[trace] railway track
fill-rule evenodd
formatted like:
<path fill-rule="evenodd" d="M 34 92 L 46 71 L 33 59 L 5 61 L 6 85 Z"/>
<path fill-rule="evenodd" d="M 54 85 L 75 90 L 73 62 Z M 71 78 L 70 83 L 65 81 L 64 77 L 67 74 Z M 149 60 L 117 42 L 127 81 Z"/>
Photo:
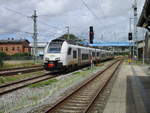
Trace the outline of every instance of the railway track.
<path fill-rule="evenodd" d="M 26 79 L 15 82 L 10 83 L 6 84 L 0 85 L 0 95 L 2 95 L 13 91 L 27 86 L 31 84 L 32 84 L 46 80 L 53 78 L 57 76 L 57 73 L 56 75 L 54 74 L 45 74 L 40 76 L 39 76 Z"/>
<path fill-rule="evenodd" d="M 118 68 L 121 63 L 121 61 L 116 61 L 116 62 L 109 66 L 101 72 L 99 72 L 95 75 L 90 78 L 79 85 L 74 91 L 70 92 L 71 93 L 67 95 L 58 101 L 47 110 L 46 109 L 45 113 L 86 113 L 89 109 L 96 99 L 96 98 L 101 92 L 108 83 L 111 78 Z"/>
<path fill-rule="evenodd" d="M 6 70 L 8 69 L 2 70 L 0 70 L 0 76 L 5 76 L 14 75 L 20 73 L 26 73 L 33 72 L 45 69 L 42 67 L 44 66 L 33 66 L 31 67 L 16 68 L 10 69 Z"/>

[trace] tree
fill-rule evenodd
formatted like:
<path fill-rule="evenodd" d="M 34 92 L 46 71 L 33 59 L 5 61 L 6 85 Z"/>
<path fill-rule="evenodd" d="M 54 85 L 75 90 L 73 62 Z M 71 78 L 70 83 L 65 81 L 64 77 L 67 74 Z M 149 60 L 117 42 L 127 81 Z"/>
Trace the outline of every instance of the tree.
<path fill-rule="evenodd" d="M 65 34 L 60 37 L 59 38 L 66 40 L 69 42 L 76 44 L 79 44 L 83 42 L 83 40 L 73 34 L 69 34 L 69 36 L 68 38 L 68 34 Z"/>
<path fill-rule="evenodd" d="M 18 57 L 23 56 L 21 57 L 27 56 L 31 56 L 31 54 L 29 53 L 15 53 L 15 54 L 11 56 L 16 57 Z"/>
<path fill-rule="evenodd" d="M 2 52 L 0 52 L 0 67 L 3 67 L 4 63 L 3 61 L 8 55 L 6 53 Z"/>
<path fill-rule="evenodd" d="M 2 52 L 0 52 L 0 57 L 3 58 L 7 57 L 8 55 L 6 53 Z"/>
<path fill-rule="evenodd" d="M 4 63 L 3 61 L 4 59 L 7 55 L 6 53 L 2 52 L 0 52 L 0 67 L 3 67 Z"/>
<path fill-rule="evenodd" d="M 3 67 L 4 64 L 3 59 L 0 55 L 0 67 Z"/>

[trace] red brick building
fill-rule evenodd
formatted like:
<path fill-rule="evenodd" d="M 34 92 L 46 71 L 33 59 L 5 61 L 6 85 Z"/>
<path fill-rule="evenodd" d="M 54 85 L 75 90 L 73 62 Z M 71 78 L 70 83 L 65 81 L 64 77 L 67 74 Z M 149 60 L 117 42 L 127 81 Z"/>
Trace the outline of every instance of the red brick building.
<path fill-rule="evenodd" d="M 30 42 L 28 40 L 22 39 L 18 40 L 14 40 L 14 38 L 6 40 L 0 40 L 0 52 L 3 52 L 7 54 L 8 55 L 12 55 L 16 53 L 31 53 L 31 47 L 29 46 Z"/>

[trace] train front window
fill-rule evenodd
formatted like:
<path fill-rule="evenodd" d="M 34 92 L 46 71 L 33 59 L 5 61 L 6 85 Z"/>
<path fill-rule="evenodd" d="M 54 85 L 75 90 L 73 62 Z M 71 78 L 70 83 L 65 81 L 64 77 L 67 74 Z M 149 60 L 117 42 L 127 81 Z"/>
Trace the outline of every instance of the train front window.
<path fill-rule="evenodd" d="M 62 45 L 62 42 L 51 42 L 49 45 L 48 49 L 48 53 L 60 53 Z"/>

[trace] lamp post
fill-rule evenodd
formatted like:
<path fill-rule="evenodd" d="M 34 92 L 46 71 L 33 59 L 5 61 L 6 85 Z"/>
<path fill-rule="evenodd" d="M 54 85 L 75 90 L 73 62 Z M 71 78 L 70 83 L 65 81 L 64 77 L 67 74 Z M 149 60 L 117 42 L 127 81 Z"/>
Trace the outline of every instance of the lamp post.
<path fill-rule="evenodd" d="M 145 47 L 145 43 L 143 39 L 143 65 L 145 62 L 145 55 L 144 57 L 145 51 L 144 52 Z"/>
<path fill-rule="evenodd" d="M 69 41 L 70 39 L 70 35 L 69 37 L 70 31 L 70 30 L 69 26 L 66 26 L 67 30 L 68 37 L 67 38 Z"/>
<path fill-rule="evenodd" d="M 132 19 L 135 19 L 130 17 L 129 20 L 129 32 L 132 33 Z M 133 49 L 132 51 L 132 46 L 130 44 L 130 55 L 133 56 L 134 56 L 134 53 L 135 49 L 133 45 Z M 134 38 L 132 38 L 133 42 L 135 42 Z"/>
<path fill-rule="evenodd" d="M 138 39 L 137 36 L 138 38 L 137 31 L 138 33 L 137 26 L 137 17 L 138 19 L 137 14 L 137 8 L 138 10 L 137 5 L 137 0 L 134 0 L 134 3 L 132 7 L 134 12 L 134 40 L 135 44 L 134 49 L 135 47 L 135 52 L 137 56 L 136 60 L 138 60 L 138 41 L 137 43 Z"/>

